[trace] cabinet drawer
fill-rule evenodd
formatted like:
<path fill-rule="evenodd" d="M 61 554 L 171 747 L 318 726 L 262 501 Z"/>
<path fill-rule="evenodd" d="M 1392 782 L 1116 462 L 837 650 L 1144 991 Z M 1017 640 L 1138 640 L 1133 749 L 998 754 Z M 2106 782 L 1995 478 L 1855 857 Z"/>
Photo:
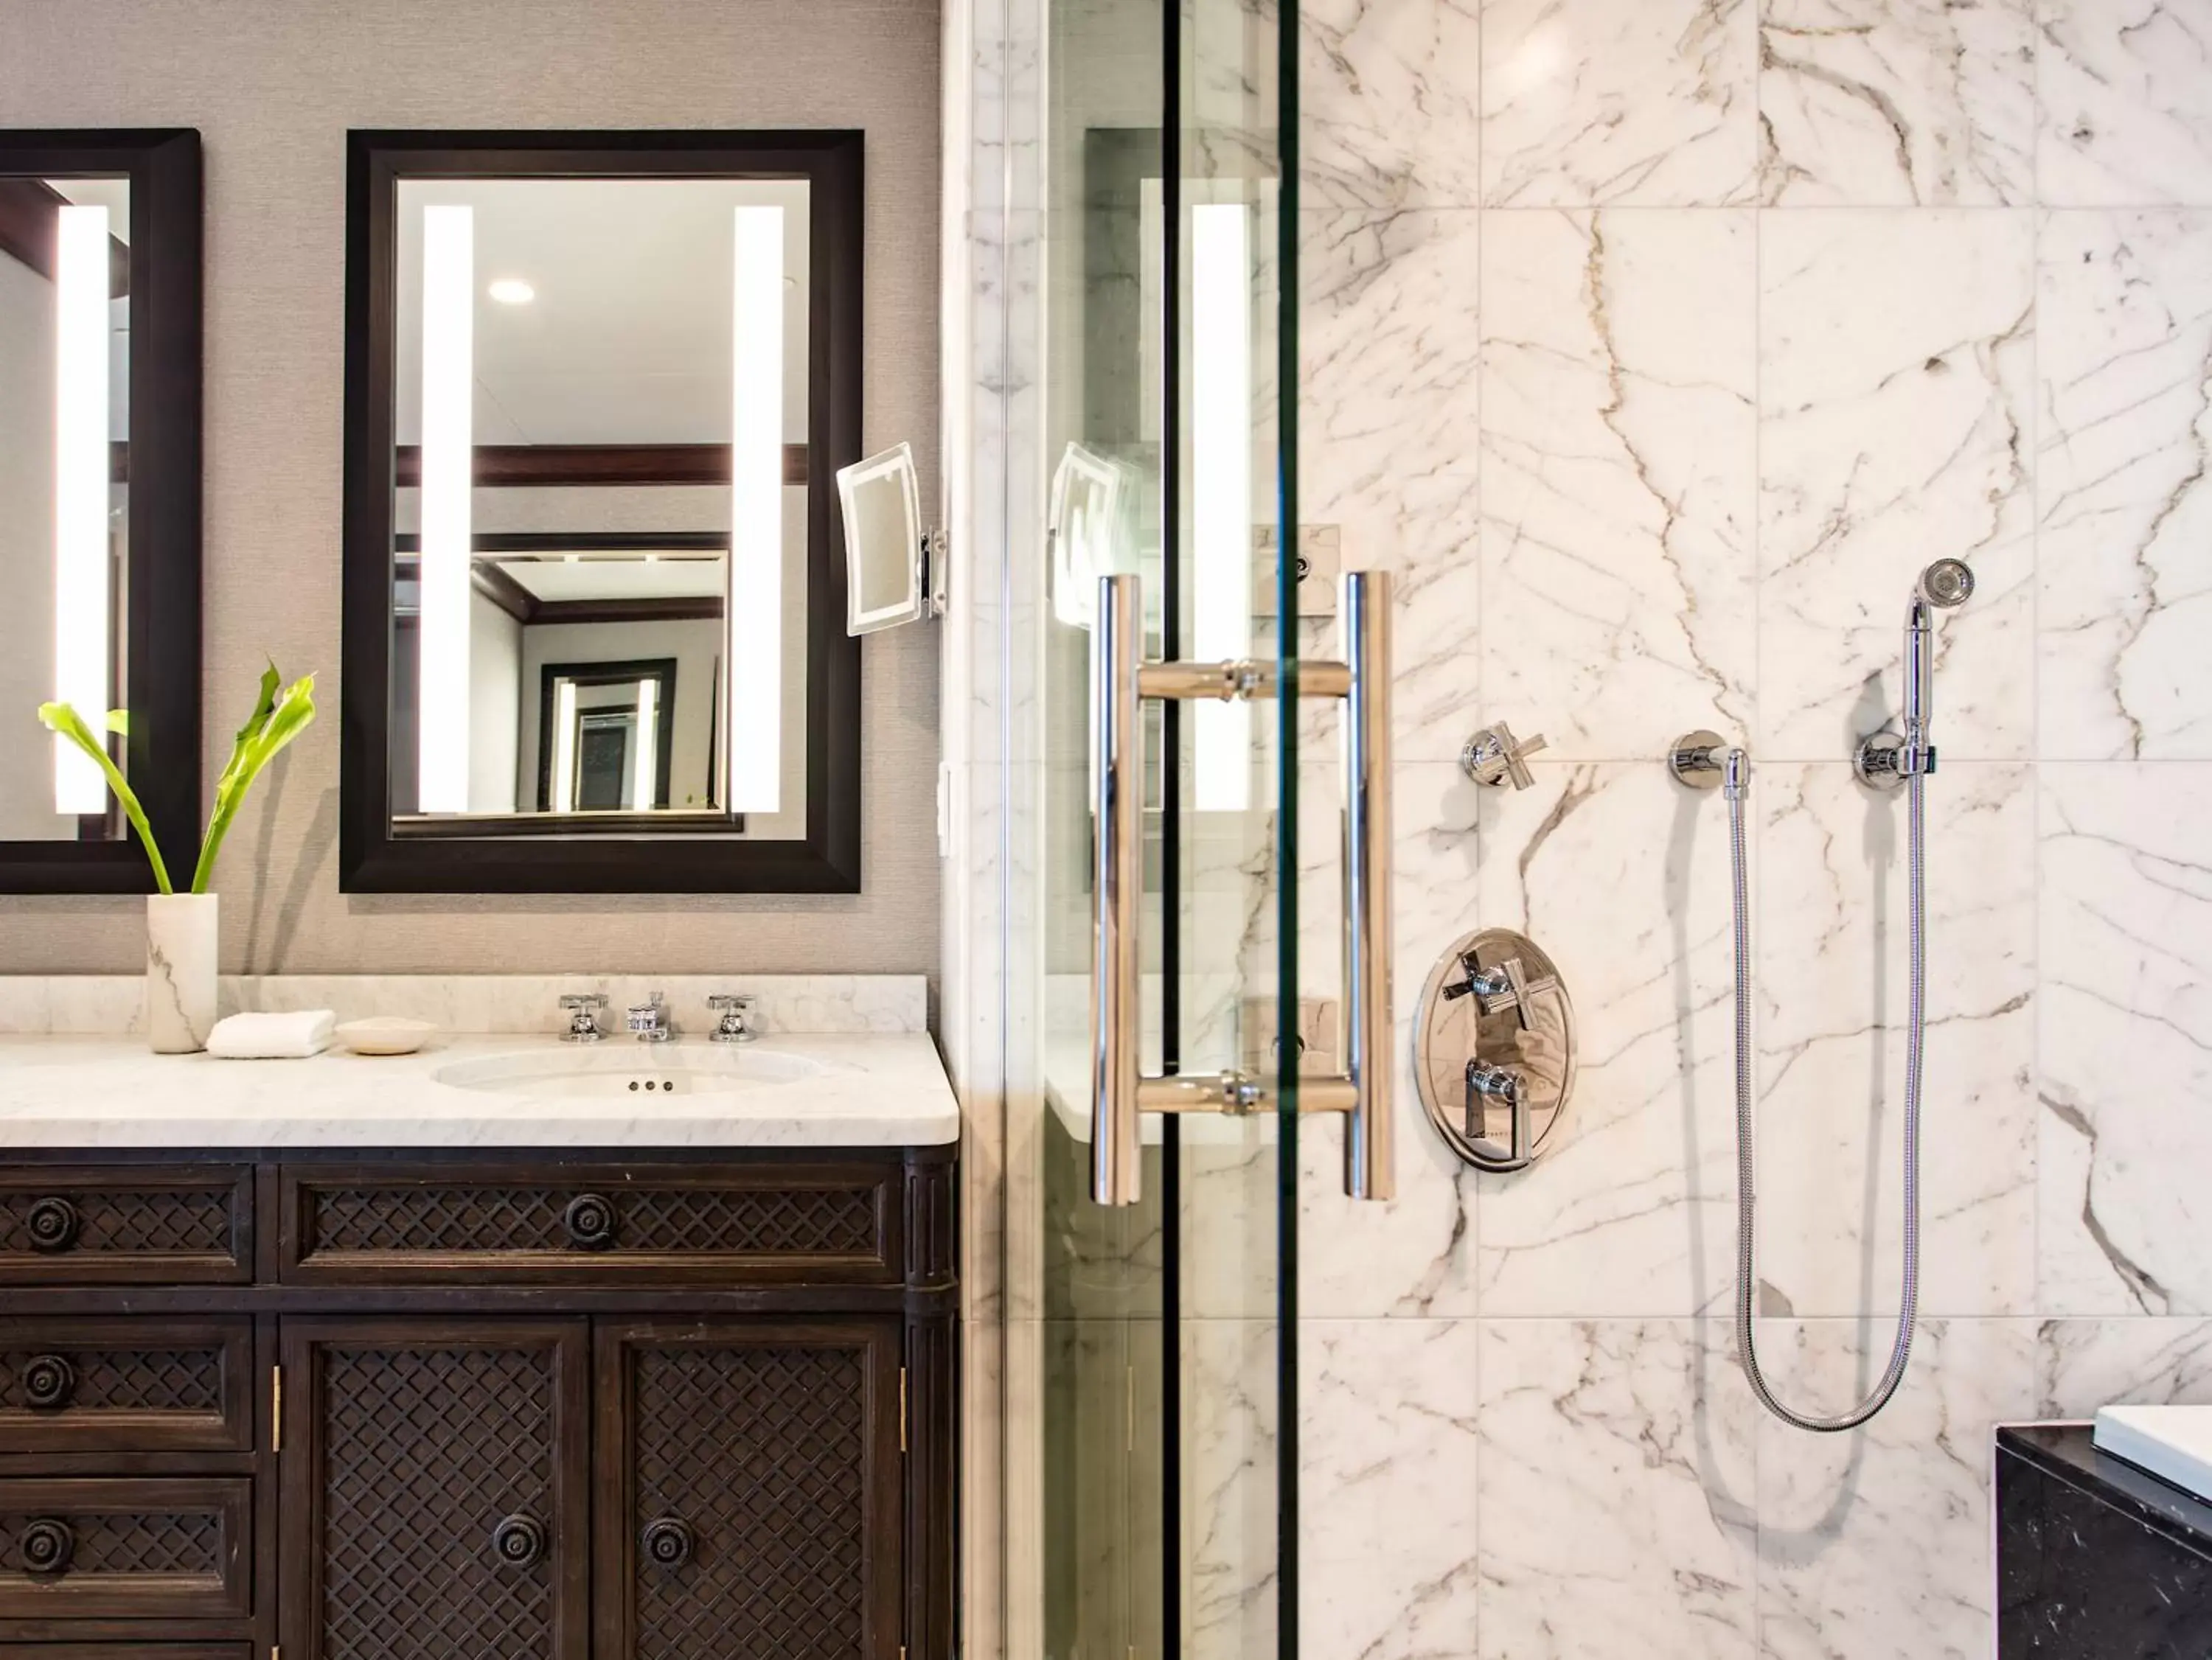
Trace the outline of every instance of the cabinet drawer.
<path fill-rule="evenodd" d="M 16 1167 L 0 1171 L 0 1284 L 243 1283 L 250 1279 L 253 1256 L 251 1166 L 211 1166 L 195 1167 Z"/>
<path fill-rule="evenodd" d="M 186 1620 L 243 1619 L 251 1611 L 249 1478 L 217 1479 L 47 1480 L 0 1481 L 0 1620 L 101 1619 Z"/>
<path fill-rule="evenodd" d="M 247 1643 L 105 1642 L 84 1642 L 15 1644 L 0 1645 L 0 1660 L 249 1660 L 252 1651 Z"/>
<path fill-rule="evenodd" d="M 375 1283 L 434 1281 L 730 1285 L 832 1279 L 867 1284 L 896 1282 L 902 1274 L 901 1184 L 887 1166 L 558 1166 L 533 1171 L 497 1166 L 287 1167 L 283 1175 L 282 1273 L 288 1281 Z"/>
<path fill-rule="evenodd" d="M 0 1322 L 0 1452 L 250 1451 L 252 1445 L 250 1388 L 252 1327 L 248 1319 L 203 1317 L 189 1319 L 11 1318 Z"/>

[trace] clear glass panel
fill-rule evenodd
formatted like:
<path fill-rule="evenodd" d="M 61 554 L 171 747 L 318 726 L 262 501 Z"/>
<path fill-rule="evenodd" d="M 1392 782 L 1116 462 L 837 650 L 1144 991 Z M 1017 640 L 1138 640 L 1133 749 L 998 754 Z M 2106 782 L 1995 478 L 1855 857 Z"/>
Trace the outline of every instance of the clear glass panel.
<path fill-rule="evenodd" d="M 1277 627 L 1281 448 L 1277 369 L 1284 300 L 1275 100 L 1278 24 L 1231 0 L 1050 0 L 1046 3 L 1042 476 L 1050 482 L 1036 665 L 1043 827 L 1039 875 L 1044 1113 L 1036 1158 L 1038 1247 L 1010 1239 L 1010 1297 L 1039 1310 L 1042 1649 L 1049 1656 L 1260 1656 L 1296 1639 L 1277 1616 L 1289 1578 L 1278 1542 L 1285 1521 L 1285 1256 L 1296 1212 L 1281 1203 L 1296 1141 L 1272 1112 L 1145 1117 L 1140 1204 L 1097 1205 L 1091 1190 L 1091 643 L 1099 576 L 1133 572 L 1142 582 L 1147 659 L 1277 658 L 1297 637 Z M 1285 770 L 1298 748 L 1273 702 L 1145 704 L 1143 1067 L 1147 1075 L 1249 1074 L 1278 1101 L 1280 1004 L 1297 1001 L 1281 915 L 1296 903 L 1297 839 L 1283 816 Z"/>

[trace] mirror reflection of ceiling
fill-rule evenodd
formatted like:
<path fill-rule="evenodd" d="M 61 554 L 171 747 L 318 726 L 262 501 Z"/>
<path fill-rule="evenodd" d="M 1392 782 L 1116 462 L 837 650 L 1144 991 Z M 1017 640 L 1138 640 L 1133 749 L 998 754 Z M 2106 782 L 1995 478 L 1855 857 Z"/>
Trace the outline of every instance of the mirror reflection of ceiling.
<path fill-rule="evenodd" d="M 805 181 L 715 179 L 405 179 L 398 183 L 397 397 L 398 442 L 420 442 L 422 209 L 432 204 L 475 208 L 475 442 L 480 445 L 729 443 L 732 421 L 733 209 L 740 204 L 785 206 L 785 441 L 806 441 L 808 190 Z"/>
<path fill-rule="evenodd" d="M 537 600 L 555 603 L 592 600 L 694 598 L 720 600 L 728 584 L 724 554 L 689 552 L 647 558 L 638 555 L 609 558 L 520 555 L 491 560 Z"/>

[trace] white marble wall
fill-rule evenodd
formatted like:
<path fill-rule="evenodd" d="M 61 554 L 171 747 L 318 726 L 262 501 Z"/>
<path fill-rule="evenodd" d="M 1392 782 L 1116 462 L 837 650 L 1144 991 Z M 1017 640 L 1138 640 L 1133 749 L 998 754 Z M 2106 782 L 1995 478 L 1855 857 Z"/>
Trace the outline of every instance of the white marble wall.
<path fill-rule="evenodd" d="M 1987 1471 L 1991 1425 L 2132 1398 L 2212 1400 L 2212 3 L 2191 0 L 1308 0 L 1305 31 L 1304 521 L 1340 525 L 1346 560 L 1401 572 L 1397 775 L 1398 991 L 1408 1005 L 1440 948 L 1478 924 L 1529 928 L 1569 977 L 1585 1045 L 1573 1141 L 1531 1173 L 1479 1179 L 1444 1157 L 1411 1097 L 1401 1100 L 1401 1197 L 1378 1209 L 1340 1198 L 1335 1131 L 1309 1131 L 1303 1187 L 1305 1652 L 1314 1660 L 1636 1656 L 1929 1660 L 1988 1651 Z M 1849 779 L 1852 738 L 1898 699 L 1898 628 L 1912 573 L 1941 554 L 1972 560 L 1980 591 L 1943 624 L 1933 834 L 1923 1328 L 1905 1391 L 1866 1432 L 1814 1439 L 1765 1417 L 1734 1365 L 1735 1191 L 1727 851 L 1721 801 L 1679 792 L 1657 760 L 1674 733 L 1709 724 L 1753 748 L 1763 1358 L 1794 1400 L 1833 1410 L 1878 1372 L 1897 1289 L 1905 941 L 1904 815 Z M 1451 761 L 1469 730 L 1497 718 L 1551 739 L 1526 794 L 1476 791 Z"/>

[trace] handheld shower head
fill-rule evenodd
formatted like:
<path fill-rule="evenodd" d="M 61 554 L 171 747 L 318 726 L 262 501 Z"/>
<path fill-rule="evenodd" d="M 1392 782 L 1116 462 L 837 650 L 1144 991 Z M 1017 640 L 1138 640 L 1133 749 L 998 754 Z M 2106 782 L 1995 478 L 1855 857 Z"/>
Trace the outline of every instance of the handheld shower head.
<path fill-rule="evenodd" d="M 1976 581 L 1971 566 L 1958 558 L 1942 558 L 1929 565 L 1920 574 L 1908 612 L 1905 633 L 1905 707 L 1906 737 L 1910 745 L 1924 747 L 1932 712 L 1932 686 L 1934 669 L 1934 627 L 1931 608 L 1953 609 L 1963 603 L 1972 593 Z"/>
<path fill-rule="evenodd" d="M 1944 609 L 1956 608 L 1972 596 L 1975 585 L 1974 573 L 1966 561 L 1954 558 L 1941 558 L 1923 570 L 1917 585 L 1917 597 L 1934 606 Z"/>

